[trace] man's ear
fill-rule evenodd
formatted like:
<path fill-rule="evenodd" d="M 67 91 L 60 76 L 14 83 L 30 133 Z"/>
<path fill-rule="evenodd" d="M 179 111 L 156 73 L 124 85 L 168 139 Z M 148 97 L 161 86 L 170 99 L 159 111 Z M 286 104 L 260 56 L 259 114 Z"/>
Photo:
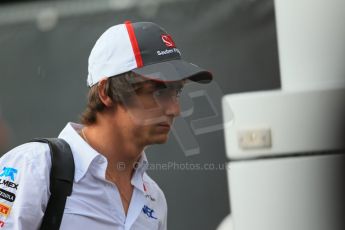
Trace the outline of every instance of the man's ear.
<path fill-rule="evenodd" d="M 107 107 L 111 107 L 113 106 L 113 102 L 111 98 L 107 95 L 106 88 L 106 84 L 108 80 L 107 78 L 100 80 L 98 84 L 98 93 L 99 97 L 103 104 Z"/>

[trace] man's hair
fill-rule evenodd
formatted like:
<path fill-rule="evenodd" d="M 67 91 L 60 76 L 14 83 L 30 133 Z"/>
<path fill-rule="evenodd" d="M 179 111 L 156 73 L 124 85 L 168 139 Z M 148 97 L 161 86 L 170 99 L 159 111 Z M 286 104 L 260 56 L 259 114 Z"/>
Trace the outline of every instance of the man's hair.
<path fill-rule="evenodd" d="M 134 95 L 136 90 L 140 87 L 141 83 L 146 80 L 130 71 L 125 73 L 108 78 L 105 87 L 105 92 L 112 100 L 114 106 L 118 104 L 123 104 L 125 100 L 130 99 Z M 105 104 L 104 105 L 99 96 L 98 89 L 98 83 L 90 88 L 88 95 L 88 101 L 87 106 L 85 110 L 81 116 L 81 124 L 88 125 L 95 124 L 97 120 L 97 113 L 105 111 L 107 108 Z"/>

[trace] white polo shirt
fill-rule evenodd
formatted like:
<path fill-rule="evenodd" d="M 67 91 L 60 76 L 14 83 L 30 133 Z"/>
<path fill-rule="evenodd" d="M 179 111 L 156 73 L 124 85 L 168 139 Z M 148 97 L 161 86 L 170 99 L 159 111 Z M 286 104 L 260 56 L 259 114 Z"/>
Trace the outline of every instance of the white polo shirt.
<path fill-rule="evenodd" d="M 105 172 L 107 165 L 107 159 L 88 145 L 78 133 L 83 126 L 73 123 L 68 123 L 59 136 L 68 142 L 72 151 L 75 163 L 75 174 L 72 195 L 67 200 L 60 230 L 90 229 L 99 230 L 163 230 L 167 229 L 167 205 L 165 197 L 161 189 L 146 173 L 148 163 L 144 152 L 134 173 L 131 182 L 134 188 L 127 215 L 125 215 L 118 190 L 116 185 L 105 179 Z M 17 147 L 4 155 L 0 160 L 0 229 L 23 230 L 38 230 L 50 195 L 49 188 L 49 177 L 51 165 L 50 152 L 48 145 L 43 143 L 28 143 Z"/>

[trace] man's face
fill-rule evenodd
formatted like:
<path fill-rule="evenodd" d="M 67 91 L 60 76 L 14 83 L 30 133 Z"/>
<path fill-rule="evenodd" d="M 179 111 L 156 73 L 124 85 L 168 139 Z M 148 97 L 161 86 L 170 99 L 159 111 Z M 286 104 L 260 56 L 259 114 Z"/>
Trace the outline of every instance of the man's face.
<path fill-rule="evenodd" d="M 136 90 L 135 95 L 122 106 L 124 110 L 123 110 L 127 118 L 122 119 L 126 126 L 128 134 L 132 136 L 133 140 L 138 142 L 138 144 L 146 146 L 147 145 L 163 143 L 167 141 L 169 132 L 173 123 L 174 118 L 180 114 L 179 95 L 184 83 L 183 81 L 179 81 L 167 83 L 162 83 L 154 81 L 148 81 L 141 84 L 140 88 Z"/>

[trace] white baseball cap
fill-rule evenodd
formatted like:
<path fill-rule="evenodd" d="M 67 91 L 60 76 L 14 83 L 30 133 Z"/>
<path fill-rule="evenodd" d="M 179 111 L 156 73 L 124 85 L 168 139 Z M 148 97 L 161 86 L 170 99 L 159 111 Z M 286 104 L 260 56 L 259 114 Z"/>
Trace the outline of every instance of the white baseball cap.
<path fill-rule="evenodd" d="M 96 84 L 102 79 L 115 76 L 130 71 L 132 71 L 137 74 L 150 79 L 164 82 L 181 80 L 186 79 L 202 83 L 209 83 L 212 79 L 212 74 L 194 64 L 182 60 L 180 51 L 176 46 L 171 36 L 166 31 L 156 24 L 151 22 L 139 22 L 133 23 L 126 21 L 125 23 L 113 26 L 105 31 L 96 42 L 89 57 L 88 66 L 88 71 L 87 84 L 90 87 Z"/>

